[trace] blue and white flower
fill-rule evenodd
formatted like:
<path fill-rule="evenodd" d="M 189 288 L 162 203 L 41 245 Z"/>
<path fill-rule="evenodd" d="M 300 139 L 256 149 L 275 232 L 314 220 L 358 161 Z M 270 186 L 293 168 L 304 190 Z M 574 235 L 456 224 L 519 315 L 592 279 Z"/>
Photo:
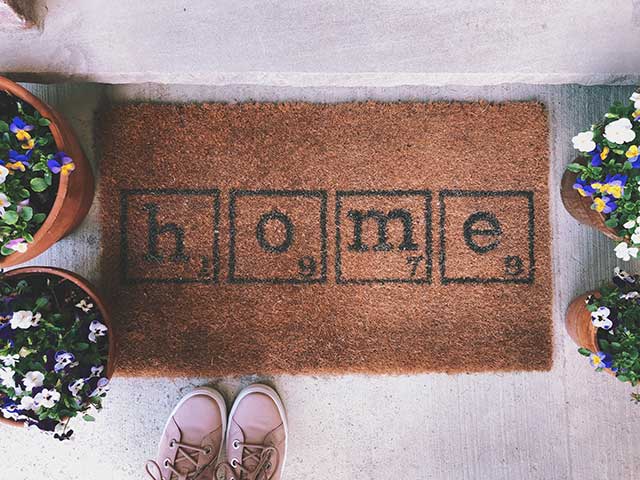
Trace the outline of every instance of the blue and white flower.
<path fill-rule="evenodd" d="M 108 379 L 104 377 L 102 378 L 98 379 L 96 388 L 88 395 L 91 397 L 99 396 L 109 391 L 108 383 L 109 385 L 109 379 Z"/>
<path fill-rule="evenodd" d="M 73 383 L 69 384 L 68 389 L 73 396 L 77 397 L 82 389 L 85 385 L 86 384 L 85 379 L 80 378 L 80 379 L 75 380 Z"/>
<path fill-rule="evenodd" d="M 94 378 L 94 377 L 98 378 L 102 374 L 104 370 L 104 366 L 100 365 L 101 366 L 92 366 L 91 369 L 91 373 L 89 377 L 87 378 Z"/>
<path fill-rule="evenodd" d="M 108 327 L 97 320 L 93 320 L 89 326 L 89 333 L 88 338 L 92 343 L 97 343 L 97 337 L 105 336 L 108 329 Z"/>
<path fill-rule="evenodd" d="M 55 361 L 54 370 L 57 374 L 62 371 L 68 367 L 71 368 L 78 365 L 78 362 L 75 361 L 75 356 L 73 353 L 64 351 L 58 351 L 55 355 Z"/>
<path fill-rule="evenodd" d="M 609 317 L 611 313 L 610 309 L 606 307 L 602 306 L 595 311 L 591 313 L 591 319 L 592 323 L 595 327 L 604 329 L 605 330 L 609 330 L 612 328 L 613 324 L 612 320 Z"/>

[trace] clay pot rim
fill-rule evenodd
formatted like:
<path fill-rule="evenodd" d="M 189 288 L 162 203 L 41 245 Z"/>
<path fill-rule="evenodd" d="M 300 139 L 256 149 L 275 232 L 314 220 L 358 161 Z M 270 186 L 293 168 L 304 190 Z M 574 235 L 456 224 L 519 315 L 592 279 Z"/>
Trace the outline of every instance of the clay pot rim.
<path fill-rule="evenodd" d="M 111 379 L 114 373 L 117 356 L 117 348 L 110 314 L 107 308 L 101 299 L 94 286 L 87 280 L 75 273 L 67 270 L 53 267 L 47 267 L 33 266 L 31 267 L 21 267 L 3 273 L 4 277 L 14 277 L 40 275 L 52 275 L 70 281 L 85 292 L 92 300 L 97 307 L 101 314 L 103 323 L 108 327 L 108 354 L 105 378 Z M 12 426 L 21 427 L 25 425 L 25 421 L 15 421 L 0 416 L 0 422 Z"/>
<path fill-rule="evenodd" d="M 58 117 L 51 107 L 38 98 L 23 87 L 12 81 L 4 77 L 0 76 L 0 90 L 10 93 L 33 107 L 44 117 L 51 121 L 49 127 L 53 135 L 56 146 L 59 151 L 65 151 L 65 141 L 58 123 Z M 69 176 L 65 175 L 60 175 L 58 188 L 54 202 L 51 209 L 43 223 L 33 236 L 34 240 L 33 244 L 37 243 L 40 239 L 46 235 L 59 216 L 65 198 L 67 194 L 69 183 Z M 20 257 L 26 253 L 16 252 L 10 255 L 12 264 L 17 264 L 22 263 Z M 6 265 L 8 257 L 0 257 L 0 268 Z"/>

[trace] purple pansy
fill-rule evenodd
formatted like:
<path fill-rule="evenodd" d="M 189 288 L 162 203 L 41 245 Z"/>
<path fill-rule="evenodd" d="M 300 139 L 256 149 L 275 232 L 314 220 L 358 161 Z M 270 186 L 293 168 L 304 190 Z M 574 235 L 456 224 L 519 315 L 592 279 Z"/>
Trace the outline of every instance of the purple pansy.
<path fill-rule="evenodd" d="M 55 155 L 53 159 L 48 160 L 47 165 L 52 173 L 56 174 L 60 173 L 67 174 L 75 169 L 75 165 L 73 162 L 72 158 L 68 156 L 65 152 L 61 151 Z"/>
<path fill-rule="evenodd" d="M 19 117 L 14 117 L 10 126 L 10 131 L 16 135 L 19 140 L 29 139 L 31 137 L 26 133 L 34 130 L 34 126 L 28 124 L 23 120 Z"/>
<path fill-rule="evenodd" d="M 72 367 L 78 364 L 75 361 L 75 356 L 73 353 L 64 351 L 58 351 L 55 355 L 55 361 L 54 370 L 57 374 L 62 371 L 68 367 Z"/>
<path fill-rule="evenodd" d="M 612 366 L 613 360 L 612 356 L 604 352 L 601 351 L 596 353 L 592 353 L 590 356 L 590 363 L 592 367 L 596 368 L 609 368 Z"/>
<path fill-rule="evenodd" d="M 591 166 L 594 167 L 598 167 L 602 165 L 602 160 L 601 155 L 602 151 L 599 145 L 595 145 L 597 147 L 588 154 L 592 156 L 591 162 Z"/>
<path fill-rule="evenodd" d="M 591 186 L 589 182 L 581 178 L 576 178 L 576 182 L 573 186 L 574 189 L 577 190 L 580 195 L 584 197 L 591 196 L 595 193 L 595 189 Z"/>

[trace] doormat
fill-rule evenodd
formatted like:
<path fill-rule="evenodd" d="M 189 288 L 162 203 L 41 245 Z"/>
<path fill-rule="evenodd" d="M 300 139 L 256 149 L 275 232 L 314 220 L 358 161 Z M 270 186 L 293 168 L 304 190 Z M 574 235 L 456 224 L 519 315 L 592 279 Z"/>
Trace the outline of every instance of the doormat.
<path fill-rule="evenodd" d="M 120 349 L 119 369 L 124 375 L 221 375 L 300 373 L 390 373 L 549 370 L 552 357 L 550 243 L 548 216 L 548 135 L 546 111 L 540 103 L 368 103 L 203 104 L 195 105 L 128 104 L 105 107 L 99 115 L 101 160 L 100 203 L 103 229 L 102 282 L 112 302 Z"/>

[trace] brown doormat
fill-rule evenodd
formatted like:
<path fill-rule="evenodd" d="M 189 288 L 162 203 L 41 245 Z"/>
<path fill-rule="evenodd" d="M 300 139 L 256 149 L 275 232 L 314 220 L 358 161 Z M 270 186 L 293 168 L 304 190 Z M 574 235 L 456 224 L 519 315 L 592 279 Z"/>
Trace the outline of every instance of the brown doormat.
<path fill-rule="evenodd" d="M 537 103 L 399 103 L 187 105 L 117 105 L 102 111 L 99 120 L 102 152 L 101 205 L 104 238 L 103 279 L 115 309 L 121 353 L 119 371 L 132 375 L 199 375 L 366 372 L 371 373 L 445 372 L 550 369 L 552 352 L 550 250 L 548 216 L 548 135 L 545 108 Z"/>

